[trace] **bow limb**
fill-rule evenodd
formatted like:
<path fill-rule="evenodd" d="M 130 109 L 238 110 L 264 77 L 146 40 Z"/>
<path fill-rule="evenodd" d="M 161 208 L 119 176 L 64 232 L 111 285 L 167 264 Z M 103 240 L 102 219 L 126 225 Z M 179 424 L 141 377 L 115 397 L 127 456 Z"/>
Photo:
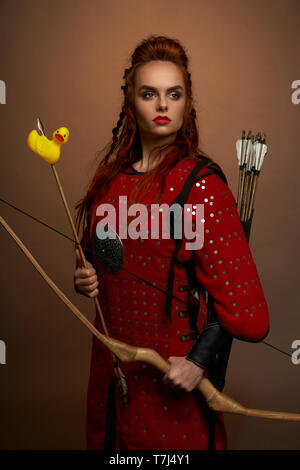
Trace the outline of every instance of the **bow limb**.
<path fill-rule="evenodd" d="M 77 317 L 99 340 L 104 345 L 124 363 L 127 364 L 134 362 L 145 362 L 155 367 L 163 373 L 168 373 L 170 366 L 155 350 L 148 348 L 141 348 L 129 345 L 125 343 L 100 333 L 93 325 L 65 295 L 45 272 L 23 243 L 0 215 L 0 223 L 7 231 L 39 273 L 56 294 Z M 204 397 L 209 408 L 217 411 L 274 419 L 289 420 L 300 421 L 300 414 L 249 409 L 217 390 L 207 378 L 202 378 L 196 388 Z"/>
<path fill-rule="evenodd" d="M 54 164 L 51 164 L 52 171 L 53 171 L 60 194 L 71 226 L 76 243 L 79 250 L 81 259 L 84 267 L 87 268 L 87 263 L 81 245 L 71 214 L 67 200 L 64 193 L 63 188 Z M 118 379 L 119 387 L 121 391 L 124 402 L 126 404 L 128 403 L 127 396 L 127 387 L 124 375 L 122 379 L 120 368 L 116 360 L 116 358 L 113 352 L 111 352 L 114 368 L 116 374 Z M 97 297 L 93 299 L 97 311 L 99 315 L 104 333 L 108 337 L 109 335 L 104 318 L 99 302 Z"/>

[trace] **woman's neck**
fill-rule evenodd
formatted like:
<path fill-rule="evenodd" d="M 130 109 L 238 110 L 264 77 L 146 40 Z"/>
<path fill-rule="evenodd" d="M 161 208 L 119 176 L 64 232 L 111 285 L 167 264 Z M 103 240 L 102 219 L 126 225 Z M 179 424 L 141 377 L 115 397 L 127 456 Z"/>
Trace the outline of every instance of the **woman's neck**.
<path fill-rule="evenodd" d="M 155 147 L 162 146 L 173 143 L 176 138 L 176 134 L 172 134 L 156 141 L 148 138 L 144 135 L 140 135 L 141 140 L 142 152 L 142 158 L 133 164 L 132 167 L 137 171 L 142 172 L 146 172 L 150 171 L 156 167 L 163 160 L 164 156 L 164 151 L 159 159 L 154 160 L 150 159 L 150 153 Z"/>
<path fill-rule="evenodd" d="M 139 161 L 132 164 L 132 168 L 139 172 L 146 172 L 151 171 L 154 167 L 158 166 L 155 163 L 150 166 L 149 167 L 149 162 L 146 162 L 146 163 L 140 160 Z"/>

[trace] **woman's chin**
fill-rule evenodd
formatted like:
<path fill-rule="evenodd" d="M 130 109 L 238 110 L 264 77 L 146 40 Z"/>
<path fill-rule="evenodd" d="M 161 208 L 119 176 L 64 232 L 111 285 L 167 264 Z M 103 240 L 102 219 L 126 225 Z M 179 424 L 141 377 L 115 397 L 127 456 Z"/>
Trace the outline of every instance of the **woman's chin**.
<path fill-rule="evenodd" d="M 145 132 L 145 136 L 152 138 L 155 140 L 158 138 L 163 138 L 167 137 L 176 136 L 177 132 L 177 130 L 171 129 L 166 126 L 157 126 L 157 128 L 153 129 L 150 131 Z"/>

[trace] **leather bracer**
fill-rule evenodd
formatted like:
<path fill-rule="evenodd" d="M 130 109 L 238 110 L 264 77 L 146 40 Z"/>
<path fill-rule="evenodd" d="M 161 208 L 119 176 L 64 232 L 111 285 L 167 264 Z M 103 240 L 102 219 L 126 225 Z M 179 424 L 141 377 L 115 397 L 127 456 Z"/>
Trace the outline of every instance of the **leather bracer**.
<path fill-rule="evenodd" d="M 202 331 L 197 337 L 194 342 L 186 357 L 186 359 L 194 363 L 200 367 L 204 369 L 209 368 L 209 367 L 214 359 L 226 342 L 230 341 L 230 335 L 223 330 L 218 321 L 214 321 L 207 324 Z"/>

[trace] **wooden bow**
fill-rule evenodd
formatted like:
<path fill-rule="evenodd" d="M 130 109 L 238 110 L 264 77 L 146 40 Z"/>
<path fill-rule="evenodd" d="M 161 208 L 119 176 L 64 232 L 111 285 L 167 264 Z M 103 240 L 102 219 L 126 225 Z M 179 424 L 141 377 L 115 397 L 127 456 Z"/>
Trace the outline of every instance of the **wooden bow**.
<path fill-rule="evenodd" d="M 63 202 L 70 225 L 75 239 L 76 245 L 79 251 L 82 264 L 84 268 L 87 268 L 87 262 L 79 240 L 79 238 L 73 221 L 68 203 L 66 198 L 56 169 L 54 163 L 56 163 L 60 157 L 60 148 L 57 156 L 54 159 L 52 154 L 51 156 L 41 147 L 31 146 L 30 139 L 31 132 L 27 140 L 27 146 L 50 165 L 54 174 L 59 191 Z M 127 395 L 127 386 L 124 374 L 118 364 L 115 355 L 111 353 L 115 373 L 117 378 L 120 391 L 121 391 L 124 403 L 128 404 Z M 95 305 L 96 310 L 99 315 L 104 334 L 108 337 L 109 335 L 101 308 L 97 297 L 92 299 Z M 46 139 L 44 127 L 39 117 L 37 121 L 38 128 L 44 138 Z"/>
<path fill-rule="evenodd" d="M 147 363 L 155 367 L 163 373 L 168 373 L 170 366 L 154 349 L 135 347 L 120 341 L 104 335 L 100 333 L 65 295 L 45 272 L 30 252 L 3 218 L 0 215 L 0 223 L 7 231 L 40 274 L 55 293 L 76 316 L 99 340 L 104 345 L 124 363 L 127 364 L 138 361 Z M 216 411 L 273 419 L 300 421 L 300 414 L 252 409 L 247 408 L 216 389 L 208 379 L 203 377 L 196 388 L 204 397 L 209 408 Z"/>

